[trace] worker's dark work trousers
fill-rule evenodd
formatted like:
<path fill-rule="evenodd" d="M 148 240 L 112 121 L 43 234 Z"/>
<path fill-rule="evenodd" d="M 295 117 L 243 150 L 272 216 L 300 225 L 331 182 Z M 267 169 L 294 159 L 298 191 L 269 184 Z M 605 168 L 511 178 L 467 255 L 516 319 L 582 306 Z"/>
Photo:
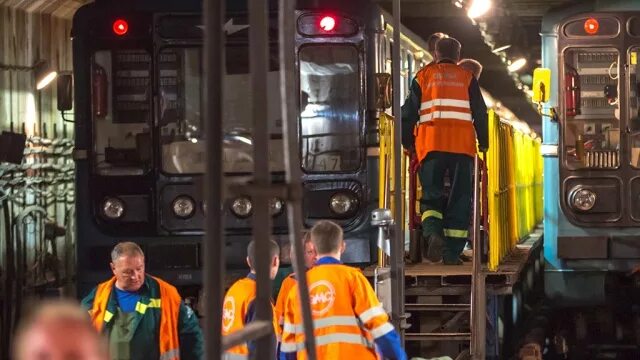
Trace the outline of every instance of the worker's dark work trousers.
<path fill-rule="evenodd" d="M 443 260 L 447 263 L 456 263 L 468 239 L 472 202 L 472 176 L 473 158 L 467 155 L 443 152 L 430 152 L 422 162 L 418 173 L 422 188 L 421 208 L 422 216 L 423 235 L 426 239 L 430 234 L 436 234 L 444 239 Z M 444 180 L 447 170 L 451 181 L 451 187 L 448 199 L 444 198 Z"/>

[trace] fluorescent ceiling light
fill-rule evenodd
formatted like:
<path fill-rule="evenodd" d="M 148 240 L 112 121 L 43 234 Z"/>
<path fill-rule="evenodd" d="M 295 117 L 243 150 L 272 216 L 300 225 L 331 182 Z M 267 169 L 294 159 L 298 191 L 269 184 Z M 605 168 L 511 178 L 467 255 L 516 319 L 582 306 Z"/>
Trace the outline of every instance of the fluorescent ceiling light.
<path fill-rule="evenodd" d="M 511 47 L 510 43 L 509 45 L 505 45 L 494 49 L 491 51 L 495 54 L 496 54 L 507 49 Z"/>
<path fill-rule="evenodd" d="M 515 72 L 519 70 L 525 66 L 527 62 L 528 61 L 524 58 L 519 58 L 511 63 L 508 67 L 508 71 L 511 72 Z"/>
<path fill-rule="evenodd" d="M 45 74 L 37 81 L 36 88 L 38 90 L 40 90 L 44 88 L 52 82 L 57 76 L 57 72 L 55 71 L 50 71 Z"/>

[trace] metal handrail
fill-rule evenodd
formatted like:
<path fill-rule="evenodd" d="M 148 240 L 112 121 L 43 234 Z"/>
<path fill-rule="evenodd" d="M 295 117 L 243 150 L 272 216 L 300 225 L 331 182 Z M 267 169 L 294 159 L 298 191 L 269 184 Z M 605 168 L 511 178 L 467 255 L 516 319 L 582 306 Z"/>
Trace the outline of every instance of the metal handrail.
<path fill-rule="evenodd" d="M 486 179 L 483 175 L 486 169 L 483 161 L 482 161 L 477 154 L 474 159 L 473 196 L 472 239 L 473 249 L 472 272 L 471 315 L 471 343 L 470 349 L 472 359 L 477 360 L 485 359 L 486 313 L 486 299 L 485 278 L 482 269 L 482 244 L 480 231 L 481 209 L 481 197 L 486 188 L 486 181 L 482 185 L 480 179 Z"/>
<path fill-rule="evenodd" d="M 394 124 L 394 154 L 393 158 L 397 160 L 394 167 L 394 213 L 394 217 L 396 220 L 394 224 L 394 237 L 391 247 L 391 256 L 390 263 L 392 283 L 392 310 L 391 319 L 393 324 L 399 332 L 404 342 L 404 324 L 406 316 L 404 307 L 404 238 L 403 213 L 404 209 L 402 205 L 402 183 L 400 180 L 402 176 L 402 168 L 401 164 L 402 154 L 401 144 L 402 132 L 402 122 L 397 120 Z M 393 0 L 393 43 L 398 46 L 393 46 L 392 53 L 392 74 L 393 92 L 393 114 L 395 119 L 401 119 L 401 105 L 400 90 L 402 85 L 400 75 L 401 69 L 400 44 L 400 38 L 401 4 L 400 0 Z"/>

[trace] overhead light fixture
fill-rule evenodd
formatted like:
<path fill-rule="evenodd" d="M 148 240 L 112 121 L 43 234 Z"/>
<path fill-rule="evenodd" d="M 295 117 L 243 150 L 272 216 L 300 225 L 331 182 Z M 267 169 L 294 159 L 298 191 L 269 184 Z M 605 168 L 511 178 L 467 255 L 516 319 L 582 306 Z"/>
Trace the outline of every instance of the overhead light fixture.
<path fill-rule="evenodd" d="M 57 77 L 58 73 L 54 68 L 50 67 L 46 60 L 40 60 L 34 66 L 13 65 L 9 65 L 0 63 L 0 71 L 34 72 L 35 77 L 36 89 L 40 90 L 44 88 L 48 85 Z"/>
<path fill-rule="evenodd" d="M 472 19 L 480 17 L 487 13 L 490 9 L 492 5 L 491 0 L 473 0 L 470 6 L 467 11 L 467 16 Z"/>
<path fill-rule="evenodd" d="M 46 61 L 42 61 L 35 65 L 36 90 L 40 90 L 44 88 L 48 85 L 56 78 L 58 74 L 56 70 L 50 67 Z"/>
<path fill-rule="evenodd" d="M 509 44 L 507 45 L 506 45 L 496 48 L 492 50 L 492 53 L 496 54 L 510 48 L 512 46 Z"/>
<path fill-rule="evenodd" d="M 463 6 L 463 4 L 462 0 L 457 0 L 455 1 L 454 2 L 454 6 L 456 6 L 458 8 L 462 8 Z"/>
<path fill-rule="evenodd" d="M 527 61 L 525 58 L 518 58 L 518 59 L 510 63 L 512 64 L 508 65 L 508 71 L 511 72 L 515 72 L 521 69 L 526 65 Z"/>

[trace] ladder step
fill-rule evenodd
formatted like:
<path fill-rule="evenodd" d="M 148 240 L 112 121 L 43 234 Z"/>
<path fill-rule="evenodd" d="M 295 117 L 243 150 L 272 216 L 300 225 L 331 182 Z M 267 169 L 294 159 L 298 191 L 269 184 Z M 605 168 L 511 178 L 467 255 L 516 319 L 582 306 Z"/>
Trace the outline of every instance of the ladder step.
<path fill-rule="evenodd" d="M 471 333 L 405 333 L 405 340 L 408 341 L 471 341 Z"/>
<path fill-rule="evenodd" d="M 423 304 L 409 303 L 405 305 L 405 309 L 408 311 L 414 310 L 412 311 L 470 311 L 470 304 Z"/>

